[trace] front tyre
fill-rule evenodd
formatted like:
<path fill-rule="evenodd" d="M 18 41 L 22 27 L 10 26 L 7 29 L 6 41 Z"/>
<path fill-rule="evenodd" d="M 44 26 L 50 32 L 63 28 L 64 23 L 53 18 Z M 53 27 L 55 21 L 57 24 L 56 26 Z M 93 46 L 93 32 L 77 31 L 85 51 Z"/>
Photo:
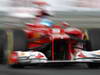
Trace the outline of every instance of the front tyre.
<path fill-rule="evenodd" d="M 8 42 L 7 39 L 7 35 L 5 30 L 4 29 L 0 29 L 0 64 L 5 64 L 7 61 L 7 45 L 8 47 L 7 42 Z"/>
<path fill-rule="evenodd" d="M 85 46 L 83 47 L 87 50 L 85 51 L 95 51 L 100 49 L 100 28 L 90 28 L 92 29 L 87 29 L 87 36 L 88 38 L 86 42 L 85 41 Z M 88 68 L 95 69 L 96 69 L 100 67 L 100 63 L 94 62 L 90 62 L 92 63 L 87 63 Z"/>

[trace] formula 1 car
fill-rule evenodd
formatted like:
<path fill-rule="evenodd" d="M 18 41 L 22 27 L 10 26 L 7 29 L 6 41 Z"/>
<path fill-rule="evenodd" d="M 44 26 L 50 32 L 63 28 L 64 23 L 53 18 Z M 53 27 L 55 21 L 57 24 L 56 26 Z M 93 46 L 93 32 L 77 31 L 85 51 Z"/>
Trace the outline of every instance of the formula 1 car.
<path fill-rule="evenodd" d="M 65 64 L 70 62 L 71 63 L 77 62 L 78 63 L 85 63 L 87 64 L 89 68 L 97 68 L 100 62 L 100 51 L 99 40 L 100 36 L 99 35 L 100 29 L 98 28 L 89 29 L 83 30 L 69 26 L 68 26 L 65 28 L 62 27 L 57 25 L 52 25 L 54 26 L 50 27 L 44 25 L 40 25 L 26 24 L 27 27 L 23 29 L 14 29 L 5 31 L 3 30 L 0 31 L 0 58 L 1 62 L 6 63 L 13 67 L 22 67 L 26 65 L 39 64 L 44 64 L 53 63 L 51 64 L 59 63 L 63 63 Z"/>
<path fill-rule="evenodd" d="M 79 28 L 73 27 L 65 23 L 58 25 L 51 23 L 51 21 L 47 20 L 46 21 L 39 24 L 26 24 L 26 26 L 25 28 L 15 29 L 5 29 L 7 30 L 0 29 L 0 62 L 3 63 L 9 64 L 12 67 L 22 67 L 26 65 L 41 64 L 46 64 L 51 63 L 49 64 L 62 63 L 64 64 L 69 63 L 86 63 L 89 68 L 98 68 L 100 61 L 100 47 L 99 43 L 100 39 L 100 29 L 98 28 L 87 29 L 85 30 Z"/>

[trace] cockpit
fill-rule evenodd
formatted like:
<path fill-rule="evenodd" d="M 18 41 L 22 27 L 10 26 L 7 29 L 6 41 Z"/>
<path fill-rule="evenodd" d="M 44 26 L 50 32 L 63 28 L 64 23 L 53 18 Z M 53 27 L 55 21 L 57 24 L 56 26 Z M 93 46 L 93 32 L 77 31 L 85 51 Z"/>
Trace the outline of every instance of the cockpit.
<path fill-rule="evenodd" d="M 41 19 L 39 24 L 49 26 L 47 27 L 52 27 L 54 24 L 55 23 L 51 20 L 47 19 Z"/>

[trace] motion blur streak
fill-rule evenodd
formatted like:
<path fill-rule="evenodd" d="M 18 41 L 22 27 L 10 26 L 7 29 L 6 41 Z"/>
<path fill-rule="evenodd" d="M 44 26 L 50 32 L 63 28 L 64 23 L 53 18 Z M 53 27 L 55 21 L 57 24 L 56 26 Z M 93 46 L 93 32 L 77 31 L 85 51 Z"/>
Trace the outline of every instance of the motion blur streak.
<path fill-rule="evenodd" d="M 60 14 L 61 18 L 55 17 L 57 18 L 53 18 L 57 20 L 54 21 L 62 20 L 60 21 L 65 20 L 67 20 L 71 25 L 86 26 L 90 26 L 90 25 L 94 27 L 94 23 L 95 25 L 95 26 L 99 27 L 100 25 L 100 19 L 99 15 L 100 11 L 100 0 L 44 0 L 42 1 L 46 1 L 51 5 L 47 7 L 48 10 L 52 12 L 52 11 L 56 11 L 52 13 L 56 16 L 59 16 Z M 33 4 L 31 3 L 35 0 L 0 0 L 0 26 L 3 25 L 22 25 L 25 21 L 25 23 L 28 22 L 32 21 L 33 23 L 34 13 L 35 9 Z M 29 19 L 30 17 L 30 21 Z M 73 12 L 74 11 L 76 12 Z"/>
<path fill-rule="evenodd" d="M 51 7 L 47 9 L 57 10 L 62 11 L 60 10 L 64 11 L 74 9 L 83 8 L 87 9 L 85 8 L 90 8 L 99 9 L 100 7 L 100 0 L 44 0 L 42 1 L 47 1 L 51 6 Z M 32 2 L 35 0 L 0 0 L 0 11 L 8 11 L 6 10 L 10 7 L 16 7 L 14 8 L 19 7 L 23 7 L 32 8 L 33 6 Z"/>

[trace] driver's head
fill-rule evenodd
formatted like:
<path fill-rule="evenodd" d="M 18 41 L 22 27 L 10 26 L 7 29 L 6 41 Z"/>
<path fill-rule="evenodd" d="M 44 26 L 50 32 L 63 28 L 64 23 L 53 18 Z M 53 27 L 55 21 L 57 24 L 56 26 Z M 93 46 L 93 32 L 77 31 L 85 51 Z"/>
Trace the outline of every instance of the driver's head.
<path fill-rule="evenodd" d="M 42 19 L 40 22 L 40 24 L 51 27 L 53 24 L 54 26 L 54 22 L 52 20 L 46 19 Z"/>
<path fill-rule="evenodd" d="M 42 10 L 42 9 L 38 11 L 36 15 L 36 17 L 40 17 L 51 16 L 46 10 Z"/>

